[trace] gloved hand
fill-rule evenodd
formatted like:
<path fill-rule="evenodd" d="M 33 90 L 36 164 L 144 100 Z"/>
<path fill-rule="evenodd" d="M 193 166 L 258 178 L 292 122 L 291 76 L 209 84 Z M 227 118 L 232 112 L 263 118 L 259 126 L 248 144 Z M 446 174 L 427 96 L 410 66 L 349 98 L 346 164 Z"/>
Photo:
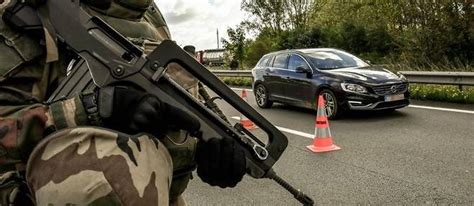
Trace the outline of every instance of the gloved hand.
<path fill-rule="evenodd" d="M 128 87 L 115 86 L 99 89 L 97 93 L 99 114 L 105 127 L 128 133 L 147 132 L 156 135 L 161 135 L 170 129 L 181 129 L 186 130 L 191 133 L 197 132 L 200 128 L 200 122 L 186 112 L 178 108 L 163 102 L 154 95 Z"/>
<path fill-rule="evenodd" d="M 246 163 L 245 154 L 242 148 L 238 146 L 236 142 L 227 138 L 220 139 L 216 138 L 211 138 L 208 142 L 200 141 L 198 144 L 196 157 L 197 165 L 197 174 L 203 181 L 213 186 L 218 186 L 222 188 L 230 187 L 234 187 L 237 183 L 241 181 L 246 172 Z"/>
<path fill-rule="evenodd" d="M 25 0 L 24 2 L 29 5 L 33 7 L 38 7 L 45 3 L 47 1 L 45 0 Z"/>
<path fill-rule="evenodd" d="M 31 195 L 25 180 L 23 172 L 10 171 L 0 174 L 0 205 L 20 205 L 25 206 L 34 205 L 34 199 Z"/>

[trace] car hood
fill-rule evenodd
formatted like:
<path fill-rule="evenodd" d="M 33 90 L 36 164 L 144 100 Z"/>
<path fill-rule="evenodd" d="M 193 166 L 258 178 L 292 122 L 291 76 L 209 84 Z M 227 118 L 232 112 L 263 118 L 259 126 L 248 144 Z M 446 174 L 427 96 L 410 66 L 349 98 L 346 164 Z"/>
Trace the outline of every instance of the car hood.
<path fill-rule="evenodd" d="M 345 68 L 323 71 L 331 74 L 344 77 L 351 80 L 359 81 L 370 84 L 391 83 L 399 83 L 403 80 L 397 75 L 382 67 L 374 66 L 370 66 L 368 67 L 359 67 Z"/>

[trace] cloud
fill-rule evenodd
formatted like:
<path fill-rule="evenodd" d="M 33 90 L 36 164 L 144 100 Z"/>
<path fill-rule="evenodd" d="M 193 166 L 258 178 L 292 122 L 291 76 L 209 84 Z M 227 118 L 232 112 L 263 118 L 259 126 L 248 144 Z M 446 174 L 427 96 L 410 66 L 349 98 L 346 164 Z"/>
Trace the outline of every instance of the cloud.
<path fill-rule="evenodd" d="M 168 12 L 165 14 L 167 23 L 171 25 L 175 25 L 192 20 L 193 17 L 196 16 L 196 12 L 193 10 L 189 9 L 183 13 L 172 12 Z"/>
<path fill-rule="evenodd" d="M 198 50 L 217 48 L 217 39 L 216 30 L 218 29 L 221 38 L 227 38 L 226 32 L 227 28 L 237 26 L 244 18 L 244 13 L 240 9 L 241 0 L 178 0 L 174 1 L 164 0 L 155 0 L 163 14 L 169 26 L 173 38 L 180 46 L 189 45 L 195 45 Z"/>

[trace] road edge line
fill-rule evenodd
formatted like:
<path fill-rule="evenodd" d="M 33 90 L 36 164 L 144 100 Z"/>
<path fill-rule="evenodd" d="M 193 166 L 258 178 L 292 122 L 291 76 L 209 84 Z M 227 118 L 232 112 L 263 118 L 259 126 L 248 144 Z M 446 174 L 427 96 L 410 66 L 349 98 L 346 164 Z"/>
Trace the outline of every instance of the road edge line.
<path fill-rule="evenodd" d="M 425 106 L 419 105 L 409 105 L 408 107 L 412 108 L 423 109 L 431 110 L 442 111 L 450 112 L 461 113 L 470 114 L 474 114 L 474 111 L 465 110 L 457 109 L 444 108 L 438 107 Z"/>
<path fill-rule="evenodd" d="M 299 136 L 311 139 L 314 139 L 314 134 L 311 134 L 295 130 L 287 128 L 274 125 L 277 129 L 283 132 L 284 132 Z M 240 117 L 236 116 L 232 116 L 231 118 L 236 120 L 240 120 Z"/>

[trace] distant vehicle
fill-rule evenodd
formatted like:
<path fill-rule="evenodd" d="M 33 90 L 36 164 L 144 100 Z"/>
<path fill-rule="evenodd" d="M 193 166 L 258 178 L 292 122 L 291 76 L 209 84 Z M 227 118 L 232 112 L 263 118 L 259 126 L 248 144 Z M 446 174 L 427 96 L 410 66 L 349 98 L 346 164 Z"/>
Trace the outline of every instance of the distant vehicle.
<path fill-rule="evenodd" d="M 208 49 L 210 50 L 205 50 L 200 53 L 202 56 L 202 58 L 198 58 L 202 60 L 201 64 L 208 66 L 220 66 L 224 65 L 224 63 L 225 49 Z"/>
<path fill-rule="evenodd" d="M 354 55 L 340 50 L 328 48 L 320 49 L 302 49 L 273 52 L 263 56 L 252 70 L 254 80 L 253 87 L 258 107 L 267 108 L 272 107 L 273 101 L 307 108 L 317 109 L 317 96 L 321 95 L 325 98 L 327 115 L 331 119 L 337 119 L 345 110 L 394 110 L 409 105 L 409 95 L 407 79 L 400 73 L 395 74 L 381 67 L 372 66 Z"/>

